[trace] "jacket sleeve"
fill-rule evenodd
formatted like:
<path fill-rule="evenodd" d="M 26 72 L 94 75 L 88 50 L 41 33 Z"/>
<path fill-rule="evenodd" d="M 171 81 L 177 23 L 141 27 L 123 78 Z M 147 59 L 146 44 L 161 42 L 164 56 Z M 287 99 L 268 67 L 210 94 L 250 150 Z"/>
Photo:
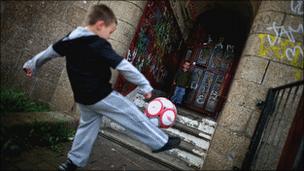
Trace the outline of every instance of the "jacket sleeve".
<path fill-rule="evenodd" d="M 61 56 L 54 50 L 52 45 L 51 44 L 48 48 L 41 52 L 36 55 L 26 62 L 24 63 L 23 68 L 24 69 L 31 69 L 34 75 L 36 74 L 37 69 L 39 69 L 43 64 L 52 59 L 57 57 Z"/>
<path fill-rule="evenodd" d="M 130 63 L 127 60 L 123 59 L 118 65 L 116 68 L 124 77 L 125 78 L 132 83 L 138 86 L 139 88 L 139 93 L 141 94 L 145 94 L 151 92 L 153 89 L 149 82 L 142 73 L 141 73 Z"/>

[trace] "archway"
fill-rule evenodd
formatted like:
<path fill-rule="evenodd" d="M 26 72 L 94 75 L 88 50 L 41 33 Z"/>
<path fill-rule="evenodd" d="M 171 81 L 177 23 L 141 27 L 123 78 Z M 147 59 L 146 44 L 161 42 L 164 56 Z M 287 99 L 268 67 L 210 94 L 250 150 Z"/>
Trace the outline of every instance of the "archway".
<path fill-rule="evenodd" d="M 213 4 L 213 7 L 206 10 L 196 17 L 193 27 L 184 50 L 185 58 L 193 63 L 191 85 L 184 99 L 185 107 L 196 111 L 205 116 L 209 116 L 216 120 L 225 102 L 233 78 L 251 25 L 252 15 L 249 2 L 247 3 L 238 3 L 237 6 L 227 3 L 217 4 Z"/>

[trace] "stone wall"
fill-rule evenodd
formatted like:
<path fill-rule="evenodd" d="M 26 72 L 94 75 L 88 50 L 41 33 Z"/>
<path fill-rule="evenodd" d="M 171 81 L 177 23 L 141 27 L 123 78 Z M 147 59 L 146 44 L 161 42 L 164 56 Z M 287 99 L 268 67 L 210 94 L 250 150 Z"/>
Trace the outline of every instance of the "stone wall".
<path fill-rule="evenodd" d="M 263 1 L 254 20 L 245 48 L 242 54 L 238 68 L 225 105 L 220 115 L 217 128 L 203 169 L 211 170 L 218 169 L 232 169 L 234 166 L 240 168 L 250 143 L 256 125 L 261 112 L 255 105 L 260 100 L 265 100 L 266 94 L 268 89 L 303 79 L 303 22 L 303 3 L 299 1 Z M 280 29 L 282 34 L 278 34 Z"/>
<path fill-rule="evenodd" d="M 36 77 L 30 79 L 26 78 L 22 70 L 22 66 L 26 60 L 30 59 L 34 55 L 40 52 L 78 26 L 84 24 L 85 14 L 91 5 L 99 3 L 103 3 L 112 8 L 118 19 L 118 26 L 116 31 L 109 40 L 117 53 L 123 56 L 125 55 L 135 31 L 135 29 L 145 6 L 146 1 L 1 1 L 1 86 L 14 87 L 25 91 L 33 99 L 49 103 L 54 110 L 73 112 L 74 102 L 70 86 L 65 68 L 64 58 L 58 58 L 50 61 L 40 69 Z M 111 81 L 114 82 L 118 73 L 114 73 Z"/>

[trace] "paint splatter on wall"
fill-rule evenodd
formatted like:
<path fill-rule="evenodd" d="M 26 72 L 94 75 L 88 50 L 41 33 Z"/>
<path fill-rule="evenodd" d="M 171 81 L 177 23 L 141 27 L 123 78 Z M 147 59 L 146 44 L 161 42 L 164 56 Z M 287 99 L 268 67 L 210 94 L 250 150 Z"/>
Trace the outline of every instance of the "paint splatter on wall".
<path fill-rule="evenodd" d="M 174 73 L 179 62 L 178 51 L 182 42 L 182 36 L 172 10 L 168 1 L 154 1 L 150 0 L 147 4 L 144 10 L 143 14 L 137 27 L 137 29 L 129 48 L 126 58 L 131 63 L 142 73 L 147 77 L 153 87 L 160 90 L 164 90 L 169 86 L 171 77 Z M 135 86 L 129 83 L 120 75 L 117 80 L 115 88 L 123 94 L 126 94 L 132 90 Z"/>

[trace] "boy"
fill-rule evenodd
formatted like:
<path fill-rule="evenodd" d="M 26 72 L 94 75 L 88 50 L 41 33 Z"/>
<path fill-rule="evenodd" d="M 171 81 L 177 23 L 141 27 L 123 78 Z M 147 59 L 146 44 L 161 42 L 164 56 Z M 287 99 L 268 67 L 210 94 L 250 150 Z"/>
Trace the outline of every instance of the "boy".
<path fill-rule="evenodd" d="M 176 86 L 173 96 L 171 97 L 171 101 L 178 106 L 180 106 L 182 102 L 183 98 L 185 94 L 186 88 L 188 88 L 191 80 L 191 74 L 189 70 L 191 64 L 190 61 L 185 61 L 182 66 L 182 68 L 178 70 L 174 78 L 174 80 L 173 85 L 177 85 Z"/>
<path fill-rule="evenodd" d="M 35 56 L 24 64 L 23 68 L 27 76 L 31 77 L 42 64 L 49 60 L 58 56 L 65 56 L 66 60 L 66 68 L 76 103 L 79 105 L 80 113 L 80 120 L 71 150 L 68 153 L 68 157 L 67 161 L 59 166 L 58 170 L 74 170 L 78 167 L 84 167 L 87 163 L 93 145 L 98 133 L 102 116 L 106 116 L 118 123 L 130 131 L 132 136 L 150 147 L 153 152 L 159 152 L 171 149 L 177 147 L 180 142 L 180 138 L 176 137 L 169 137 L 160 129 L 154 126 L 144 114 L 130 101 L 117 92 L 113 91 L 109 82 L 111 75 L 110 67 L 117 70 L 129 81 L 137 85 L 145 98 L 150 98 L 153 89 L 150 84 L 142 74 L 132 65 L 123 58 L 115 53 L 110 44 L 107 40 L 116 29 L 117 20 L 112 10 L 104 5 L 100 4 L 92 7 L 87 16 L 87 27 L 78 27 L 66 36 L 40 53 Z"/>

